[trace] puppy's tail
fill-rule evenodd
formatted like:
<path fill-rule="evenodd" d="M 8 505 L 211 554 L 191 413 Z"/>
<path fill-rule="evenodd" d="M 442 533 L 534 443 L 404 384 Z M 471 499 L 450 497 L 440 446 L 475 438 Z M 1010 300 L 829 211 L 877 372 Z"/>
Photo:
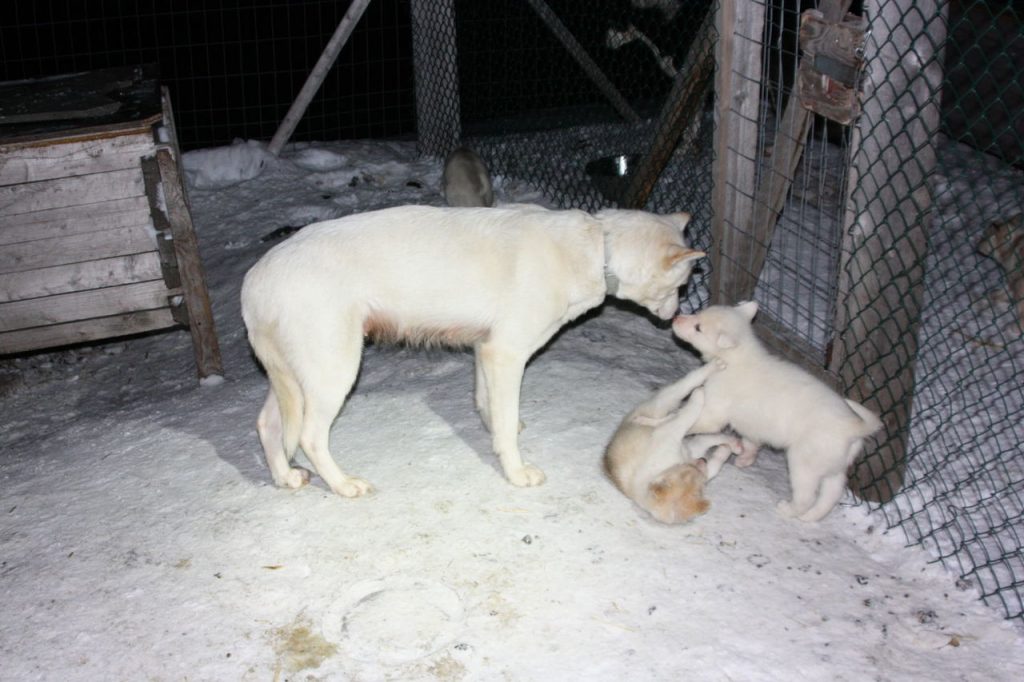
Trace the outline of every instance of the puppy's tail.
<path fill-rule="evenodd" d="M 869 410 L 861 404 L 849 399 L 844 399 L 847 405 L 863 423 L 863 428 L 860 436 L 865 437 L 875 433 L 883 428 L 883 423 L 875 413 Z"/>

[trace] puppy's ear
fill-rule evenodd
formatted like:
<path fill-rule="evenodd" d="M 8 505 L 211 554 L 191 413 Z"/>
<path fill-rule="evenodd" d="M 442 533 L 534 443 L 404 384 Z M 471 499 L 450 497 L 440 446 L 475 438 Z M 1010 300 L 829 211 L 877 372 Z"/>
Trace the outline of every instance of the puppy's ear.
<path fill-rule="evenodd" d="M 737 342 L 731 335 L 724 333 L 719 333 L 717 340 L 717 347 L 720 349 L 731 349 L 737 347 Z"/>
<path fill-rule="evenodd" d="M 655 500 L 662 501 L 668 493 L 668 485 L 661 479 L 657 479 L 649 485 L 649 492 Z"/>
<path fill-rule="evenodd" d="M 687 212 L 678 212 L 670 215 L 670 217 L 678 226 L 680 233 L 683 233 L 691 219 L 691 215 Z"/>
<path fill-rule="evenodd" d="M 752 321 L 758 310 L 758 304 L 754 301 L 745 301 L 736 305 L 736 310 L 740 312 L 748 321 Z"/>
<path fill-rule="evenodd" d="M 669 270 L 677 265 L 701 258 L 706 255 L 704 252 L 685 247 L 673 246 L 663 260 L 663 265 L 665 270 Z"/>

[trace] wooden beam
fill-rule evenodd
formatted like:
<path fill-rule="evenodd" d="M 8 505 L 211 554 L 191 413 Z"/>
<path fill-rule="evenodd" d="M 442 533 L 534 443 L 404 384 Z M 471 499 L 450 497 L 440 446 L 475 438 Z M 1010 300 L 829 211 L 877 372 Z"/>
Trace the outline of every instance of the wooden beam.
<path fill-rule="evenodd" d="M 191 333 L 198 374 L 201 379 L 216 375 L 223 376 L 223 367 L 203 268 L 200 257 L 198 245 L 177 164 L 167 148 L 159 148 L 156 153 L 163 188 L 167 217 L 171 229 L 182 285 L 182 291 L 189 316 L 189 328 Z"/>
<path fill-rule="evenodd" d="M 562 44 L 587 76 L 615 109 L 628 123 L 640 123 L 640 118 L 610 80 L 604 74 L 585 49 L 551 9 L 544 0 L 526 0 L 548 28 Z"/>
<path fill-rule="evenodd" d="M 305 112 L 310 102 L 320 87 L 322 83 L 364 12 L 370 0 L 352 0 L 346 12 L 283 120 L 267 148 L 271 153 L 277 156 L 294 131 Z"/>
<path fill-rule="evenodd" d="M 639 209 L 645 206 L 659 178 L 682 138 L 684 146 L 692 142 L 699 129 L 705 99 L 714 74 L 714 48 L 716 41 L 714 30 L 714 13 L 710 9 L 705 16 L 683 63 L 677 73 L 671 90 L 661 111 L 656 129 L 648 150 L 638 165 L 621 200 L 621 204 L 626 207 Z"/>
<path fill-rule="evenodd" d="M 751 218 L 754 191 L 760 98 L 764 4 L 741 0 L 720 0 L 716 14 L 716 60 L 718 67 L 715 80 L 716 101 L 712 204 L 711 303 L 729 304 L 737 302 L 733 295 L 738 283 L 744 275 L 744 263 L 734 256 L 742 250 L 743 235 L 739 233 Z"/>
<path fill-rule="evenodd" d="M 847 210 L 844 219 L 831 370 L 839 374 L 845 394 L 880 413 L 886 427 L 851 470 L 850 488 L 864 500 L 888 502 L 903 484 L 914 384 L 918 326 L 923 301 L 931 203 L 928 181 L 935 168 L 940 118 L 940 95 L 943 82 L 943 46 L 947 22 L 948 3 L 938 0 L 889 0 L 873 7 L 866 47 L 867 64 L 862 113 L 852 135 Z"/>

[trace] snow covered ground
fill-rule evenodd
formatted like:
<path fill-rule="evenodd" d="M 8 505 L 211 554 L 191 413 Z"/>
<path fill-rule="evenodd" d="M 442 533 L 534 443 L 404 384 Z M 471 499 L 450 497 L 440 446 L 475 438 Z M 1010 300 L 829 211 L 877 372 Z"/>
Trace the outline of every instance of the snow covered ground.
<path fill-rule="evenodd" d="M 652 390 L 698 364 L 662 327 L 633 310 L 611 304 L 564 331 L 531 363 L 524 380 L 522 449 L 549 477 L 542 487 L 518 490 L 504 480 L 471 402 L 472 360 L 467 352 L 371 347 L 366 352 L 359 383 L 333 429 L 334 453 L 348 470 L 371 481 L 378 490 L 368 498 L 349 500 L 330 495 L 319 479 L 296 493 L 273 488 L 253 427 L 266 383 L 249 352 L 239 314 L 238 291 L 243 273 L 281 234 L 312 221 L 402 203 L 440 203 L 438 164 L 417 158 L 409 143 L 347 143 L 291 146 L 276 160 L 254 142 L 187 154 L 190 194 L 225 364 L 225 382 L 198 386 L 187 331 L 174 331 L 67 352 L 33 355 L 0 364 L 0 596 L 0 680 L 1016 680 L 1024 668 L 1024 637 L 962 584 L 859 508 L 842 507 L 817 526 L 777 518 L 773 503 L 788 492 L 783 459 L 768 452 L 749 470 L 730 466 L 708 487 L 713 509 L 690 524 L 669 527 L 646 518 L 604 478 L 601 451 L 622 415 Z M 502 201 L 544 201 L 527 186 L 498 178 Z"/>

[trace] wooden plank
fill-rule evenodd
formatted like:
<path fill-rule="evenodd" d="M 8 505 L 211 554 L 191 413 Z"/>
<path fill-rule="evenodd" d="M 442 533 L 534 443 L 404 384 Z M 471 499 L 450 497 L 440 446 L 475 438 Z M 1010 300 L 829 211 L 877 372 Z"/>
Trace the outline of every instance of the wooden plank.
<path fill-rule="evenodd" d="M 0 329 L 8 331 L 121 314 L 142 310 L 149 310 L 168 306 L 169 298 L 182 292 L 168 291 L 162 280 L 57 295 L 41 299 L 34 299 L 0 304 Z"/>
<path fill-rule="evenodd" d="M 103 139 L 72 141 L 62 144 L 0 146 L 0 186 L 124 169 L 137 167 L 141 156 L 153 153 L 154 143 L 151 134 L 133 134 Z"/>
<path fill-rule="evenodd" d="M 137 168 L 123 170 L 0 187 L 0 215 L 8 216 L 62 207 L 75 206 L 93 203 L 100 199 L 118 199 L 144 195 L 141 171 Z"/>
<path fill-rule="evenodd" d="M 738 0 L 720 0 L 716 14 L 716 28 L 719 38 L 716 47 L 717 68 L 715 83 L 716 98 L 712 204 L 711 298 L 713 303 L 731 304 L 737 302 L 733 296 L 737 283 L 743 275 L 745 263 L 737 259 L 744 237 L 740 232 L 742 226 L 747 225 L 751 215 L 757 162 L 753 151 L 757 148 L 762 60 L 761 44 L 764 22 L 764 4 Z"/>
<path fill-rule="evenodd" d="M 411 0 L 412 43 L 414 68 L 417 127 L 417 144 L 421 153 L 442 158 L 458 145 L 461 139 L 461 119 L 454 0 Z"/>
<path fill-rule="evenodd" d="M 3 137 L 0 141 L 4 148 L 14 148 L 20 146 L 37 146 L 41 144 L 64 144 L 70 141 L 80 141 L 112 138 L 125 135 L 150 133 L 153 125 L 159 122 L 162 114 L 152 114 L 142 119 L 61 131 L 56 137 L 53 132 L 37 133 L 7 137 Z"/>
<path fill-rule="evenodd" d="M 939 140 L 940 93 L 944 78 L 941 53 L 947 22 L 948 3 L 937 0 L 890 0 L 873 8 L 866 46 L 867 63 L 862 114 L 852 133 L 847 212 L 844 219 L 831 370 L 839 374 L 845 394 L 880 413 L 886 430 L 867 445 L 863 456 L 853 467 L 849 481 L 851 489 L 863 499 L 887 503 L 903 485 L 914 384 L 918 326 L 923 302 L 931 202 L 928 181 L 936 166 L 935 143 Z"/>
<path fill-rule="evenodd" d="M 0 333 L 0 354 L 9 354 L 118 337 L 177 326 L 168 309 L 164 308 L 120 315 Z"/>
<path fill-rule="evenodd" d="M 146 224 L 149 220 L 148 200 L 143 196 L 128 198 L 46 210 L 3 217 L 0 226 L 0 245 L 50 238 L 65 237 L 73 235 Z"/>
<path fill-rule="evenodd" d="M 684 146 L 692 142 L 698 131 L 708 87 L 711 83 L 715 68 L 713 48 L 716 42 L 714 31 L 714 13 L 709 9 L 687 54 L 684 63 L 677 73 L 672 88 L 661 111 L 655 133 L 648 150 L 640 162 L 623 195 L 621 202 L 624 207 L 640 209 L 645 206 L 659 178 L 682 138 Z"/>
<path fill-rule="evenodd" d="M 152 280 L 162 278 L 159 255 L 155 252 L 137 254 L 14 273 L 0 274 L 0 303 L 15 301 Z"/>
<path fill-rule="evenodd" d="M 149 224 L 90 233 L 15 243 L 0 249 L 0 274 L 11 273 L 132 254 L 157 250 L 156 233 Z"/>
<path fill-rule="evenodd" d="M 172 233 L 185 302 L 189 317 L 189 328 L 191 333 L 198 374 L 201 379 L 214 375 L 223 375 L 223 368 L 212 311 L 199 252 L 198 244 L 177 165 L 169 150 L 161 147 L 156 155 L 161 177 L 168 219 Z"/>

